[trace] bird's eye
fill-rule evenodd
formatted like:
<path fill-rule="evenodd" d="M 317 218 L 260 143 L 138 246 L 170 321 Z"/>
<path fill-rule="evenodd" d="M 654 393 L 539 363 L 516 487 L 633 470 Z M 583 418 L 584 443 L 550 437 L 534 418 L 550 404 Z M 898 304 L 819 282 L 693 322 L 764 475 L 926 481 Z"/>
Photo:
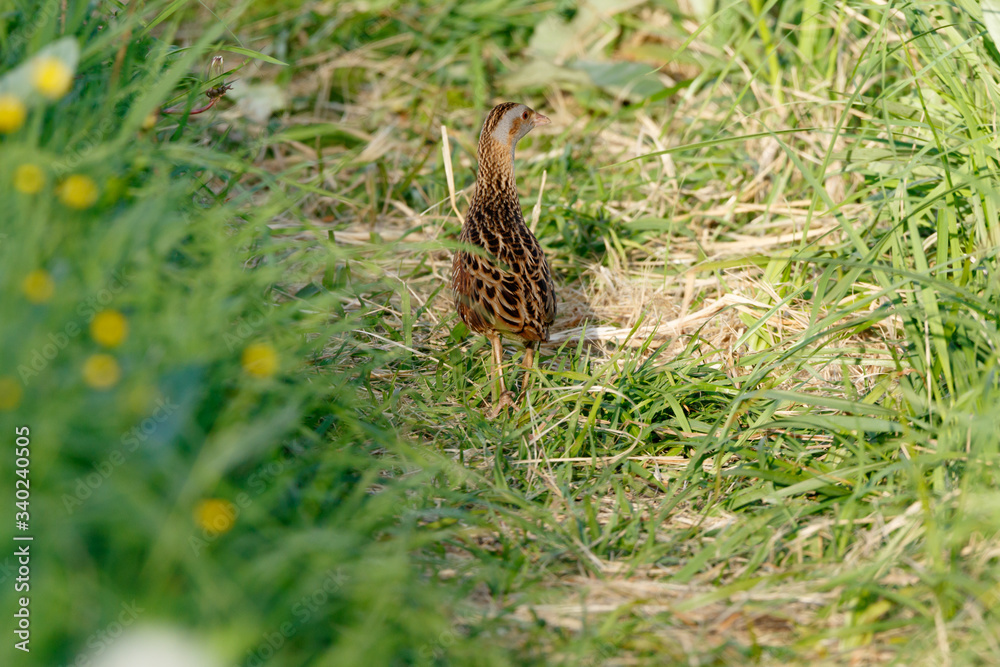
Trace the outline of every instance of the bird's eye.
<path fill-rule="evenodd" d="M 527 110 L 522 113 L 522 119 L 527 120 L 529 116 L 529 112 Z"/>

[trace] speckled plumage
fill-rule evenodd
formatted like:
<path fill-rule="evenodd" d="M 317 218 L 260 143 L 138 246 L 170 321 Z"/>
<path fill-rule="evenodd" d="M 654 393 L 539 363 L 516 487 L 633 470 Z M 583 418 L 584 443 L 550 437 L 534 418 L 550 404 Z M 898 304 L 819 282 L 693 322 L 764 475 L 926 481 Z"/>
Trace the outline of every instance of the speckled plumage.
<path fill-rule="evenodd" d="M 549 339 L 549 330 L 556 314 L 555 289 L 549 268 L 537 239 L 524 222 L 518 199 L 514 174 L 514 151 L 517 141 L 537 125 L 548 124 L 547 118 L 520 104 L 504 103 L 493 108 L 484 123 L 479 142 L 477 185 L 460 237 L 462 243 L 482 249 L 482 253 L 463 250 L 456 252 L 453 262 L 452 279 L 456 308 L 461 318 L 471 330 L 487 336 L 492 342 L 495 371 L 499 377 L 502 396 L 494 414 L 505 404 L 512 403 L 510 392 L 504 392 L 499 366 L 502 358 L 501 336 L 518 340 L 526 346 L 525 363 L 530 366 L 534 346 Z"/>

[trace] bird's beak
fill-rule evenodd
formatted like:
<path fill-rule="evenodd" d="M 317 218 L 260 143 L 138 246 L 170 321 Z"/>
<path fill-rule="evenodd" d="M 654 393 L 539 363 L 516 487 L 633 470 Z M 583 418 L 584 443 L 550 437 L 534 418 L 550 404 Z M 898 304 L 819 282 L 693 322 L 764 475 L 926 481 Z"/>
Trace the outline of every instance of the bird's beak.
<path fill-rule="evenodd" d="M 547 125 L 551 122 L 549 118 L 543 115 L 536 113 L 533 120 L 535 127 L 540 126 Z"/>

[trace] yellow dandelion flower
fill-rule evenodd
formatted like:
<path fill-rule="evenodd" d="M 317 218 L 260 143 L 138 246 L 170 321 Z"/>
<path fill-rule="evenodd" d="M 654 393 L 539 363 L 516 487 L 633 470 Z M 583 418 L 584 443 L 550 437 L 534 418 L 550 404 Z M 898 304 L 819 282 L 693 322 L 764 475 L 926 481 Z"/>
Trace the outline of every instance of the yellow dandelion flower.
<path fill-rule="evenodd" d="M 20 404 L 23 394 L 22 388 L 19 382 L 10 376 L 0 376 L 0 411 L 10 411 L 16 409 Z"/>
<path fill-rule="evenodd" d="M 83 365 L 83 377 L 86 384 L 93 388 L 101 390 L 108 389 L 117 384 L 121 376 L 121 370 L 115 358 L 109 354 L 99 353 L 89 357 Z"/>
<path fill-rule="evenodd" d="M 13 182 L 15 189 L 24 194 L 31 195 L 38 193 L 45 186 L 45 174 L 39 166 L 31 163 L 20 164 L 15 170 Z"/>
<path fill-rule="evenodd" d="M 23 102 L 16 96 L 9 94 L 0 94 L 0 133 L 9 133 L 14 132 L 21 128 L 25 120 L 27 111 Z"/>
<path fill-rule="evenodd" d="M 273 376 L 278 370 L 279 361 L 277 352 L 269 343 L 252 343 L 244 349 L 241 360 L 244 371 L 254 377 L 265 378 Z"/>
<path fill-rule="evenodd" d="M 90 324 L 91 337 L 99 344 L 108 348 L 118 347 L 127 337 L 129 328 L 127 320 L 123 314 L 116 310 L 105 310 L 95 315 Z"/>
<path fill-rule="evenodd" d="M 99 190 L 97 185 L 89 176 L 75 174 L 66 178 L 60 186 L 58 192 L 60 200 L 68 207 L 81 210 L 91 207 L 98 200 Z"/>
<path fill-rule="evenodd" d="M 55 285 L 54 281 L 50 274 L 44 270 L 37 269 L 28 273 L 22 282 L 21 287 L 22 291 L 27 299 L 33 303 L 39 304 L 48 301 L 54 293 Z"/>
<path fill-rule="evenodd" d="M 204 531 L 217 534 L 226 533 L 234 526 L 236 515 L 236 508 L 231 502 L 221 499 L 213 498 L 201 501 L 195 509 L 195 520 Z"/>
<path fill-rule="evenodd" d="M 61 60 L 52 56 L 43 56 L 36 59 L 32 67 L 32 83 L 37 91 L 50 100 L 58 100 L 68 92 L 71 86 L 73 73 L 70 68 Z"/>

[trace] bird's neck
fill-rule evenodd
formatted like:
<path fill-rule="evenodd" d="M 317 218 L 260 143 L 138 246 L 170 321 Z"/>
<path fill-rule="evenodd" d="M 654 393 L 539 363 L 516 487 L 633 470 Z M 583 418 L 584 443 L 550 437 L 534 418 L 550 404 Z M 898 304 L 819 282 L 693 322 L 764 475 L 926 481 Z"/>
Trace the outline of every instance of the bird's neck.
<path fill-rule="evenodd" d="M 476 182 L 477 186 L 475 197 L 479 198 L 488 197 L 499 197 L 517 200 L 517 194 L 514 169 L 514 147 L 499 146 L 492 142 L 486 145 L 482 141 L 479 146 L 478 155 L 479 167 Z"/>

